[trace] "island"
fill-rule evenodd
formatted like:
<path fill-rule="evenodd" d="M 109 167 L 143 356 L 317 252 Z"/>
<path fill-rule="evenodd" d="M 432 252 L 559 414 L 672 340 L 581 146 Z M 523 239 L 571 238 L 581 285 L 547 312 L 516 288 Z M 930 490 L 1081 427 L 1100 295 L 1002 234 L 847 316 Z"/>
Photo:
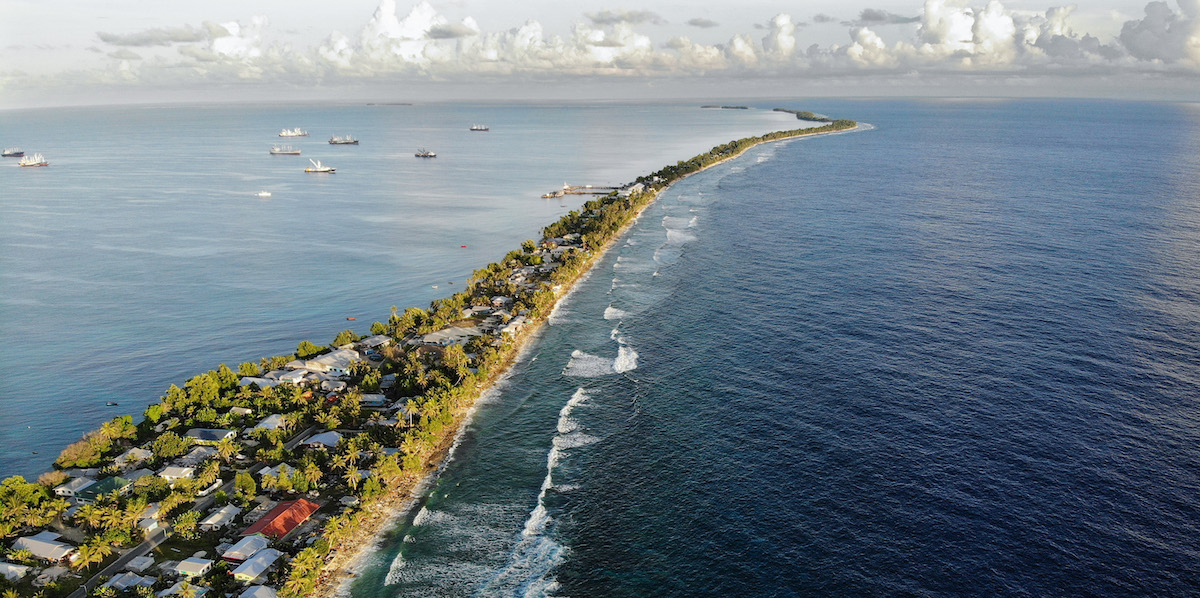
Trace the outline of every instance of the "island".
<path fill-rule="evenodd" d="M 170 388 L 136 420 L 130 415 L 114 418 L 64 449 L 50 470 L 31 483 L 18 475 L 0 481 L 0 593 L 3 597 L 232 596 L 251 598 L 330 596 L 346 578 L 346 568 L 367 543 L 413 505 L 415 492 L 443 463 L 472 405 L 516 360 L 559 301 L 666 187 L 682 178 L 735 157 L 759 143 L 856 129 L 854 120 L 832 120 L 821 126 L 780 131 L 732 141 L 644 176 L 588 202 L 543 229 L 540 240 L 528 240 L 499 260 L 475 271 L 461 292 L 433 301 L 428 308 L 395 309 L 363 335 L 344 329 L 326 346 L 302 340 L 294 353 L 209 370 Z"/>
<path fill-rule="evenodd" d="M 779 108 L 775 108 L 774 111 L 794 114 L 797 119 L 812 122 L 834 122 L 833 119 L 811 112 L 798 110 Z"/>

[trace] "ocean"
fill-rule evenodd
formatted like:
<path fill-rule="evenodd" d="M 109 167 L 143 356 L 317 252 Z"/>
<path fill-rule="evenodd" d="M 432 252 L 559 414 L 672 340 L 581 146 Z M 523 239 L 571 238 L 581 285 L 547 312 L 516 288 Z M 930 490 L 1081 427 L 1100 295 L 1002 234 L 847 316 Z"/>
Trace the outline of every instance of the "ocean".
<path fill-rule="evenodd" d="M 431 300 L 454 293 L 472 271 L 502 257 L 589 197 L 540 198 L 564 184 L 616 185 L 727 140 L 796 125 L 790 115 L 768 111 L 700 110 L 698 104 L 530 104 L 300 105 L 142 106 L 0 111 L 0 145 L 45 154 L 49 168 L 18 168 L 14 157 L 0 161 L 0 334 L 7 346 L 9 366 L 0 378 L 0 474 L 33 477 L 48 469 L 61 449 L 108 419 L 125 414 L 138 416 L 170 387 L 217 366 L 293 352 L 301 340 L 327 344 L 344 328 L 367 334 L 371 321 L 386 321 L 392 307 L 427 307 Z M 334 174 L 304 174 L 311 157 L 338 169 Z M 301 156 L 268 155 L 272 144 L 290 144 L 302 150 Z M 355 135 L 360 146 L 328 145 L 332 135 Z M 283 128 L 306 128 L 311 137 L 278 138 Z M 433 160 L 414 157 L 420 147 L 439 153 Z M 488 133 L 467 130 L 476 123 L 490 126 Z"/>
<path fill-rule="evenodd" d="M 1199 328 L 1200 112 L 1191 105 L 976 100 L 970 101 L 804 102 L 809 109 L 871 123 L 872 130 L 760 146 L 739 159 L 687 179 L 666 192 L 559 310 L 510 377 L 484 401 L 423 506 L 380 541 L 349 588 L 351 596 L 1180 596 L 1200 593 L 1200 448 Z"/>
<path fill-rule="evenodd" d="M 181 135 L 175 107 L 153 117 L 119 108 L 110 119 L 171 141 L 139 150 L 180 156 L 151 193 L 136 179 L 95 165 L 63 191 L 56 156 L 120 167 L 129 155 L 47 153 L 53 166 L 35 173 L 0 167 L 5 224 L 0 264 L 3 335 L 18 356 L 46 354 L 51 365 L 0 382 L 6 468 L 32 468 L 11 446 L 44 441 L 14 420 L 57 429 L 64 412 L 103 419 L 106 396 L 133 403 L 137 380 L 161 387 L 216 364 L 290 351 L 301 338 L 329 336 L 351 323 L 386 318 L 387 306 L 424 303 L 571 207 L 536 198 L 562 182 L 621 183 L 744 134 L 795 125 L 762 109 L 794 107 L 870 123 L 866 130 L 759 146 L 737 159 L 683 180 L 663 194 L 559 307 L 508 377 L 480 401 L 451 458 L 414 513 L 381 537 L 348 589 L 351 596 L 1179 596 L 1200 594 L 1200 381 L 1196 373 L 1200 342 L 1200 110 L 1195 105 L 1066 100 L 807 100 L 751 103 L 758 111 L 705 111 L 689 105 L 515 106 L 419 108 L 462 130 L 461 146 L 416 139 L 371 159 L 366 134 L 337 117 L 374 119 L 419 107 L 296 108 L 296 113 L 225 107 L 193 111 L 193 136 Z M 311 180 L 266 159 L 265 150 L 280 127 L 313 126 L 324 113 L 333 134 L 356 133 L 364 144 L 351 162 L 313 138 L 304 150 L 340 168 L 330 179 Z M 464 129 L 470 122 L 502 123 L 501 115 L 544 134 L 480 151 L 478 161 L 500 160 L 491 172 L 474 164 L 420 188 L 424 170 L 477 143 Z M 55 139 L 100 138 L 85 130 L 95 110 L 63 115 Z M 212 147 L 222 120 L 247 149 Z M 8 291 L 27 286 L 50 289 L 42 303 Z M 436 163 L 405 158 L 420 145 L 439 152 Z M 43 202 L 33 205 L 11 193 L 14 179 Z M 27 121 L 1 112 L 3 136 Z M 275 192 L 268 202 L 249 196 L 261 187 Z M 87 202 L 100 180 L 113 189 Z M 575 138 L 591 124 L 598 143 Z M 371 177 L 353 171 L 372 159 Z"/>

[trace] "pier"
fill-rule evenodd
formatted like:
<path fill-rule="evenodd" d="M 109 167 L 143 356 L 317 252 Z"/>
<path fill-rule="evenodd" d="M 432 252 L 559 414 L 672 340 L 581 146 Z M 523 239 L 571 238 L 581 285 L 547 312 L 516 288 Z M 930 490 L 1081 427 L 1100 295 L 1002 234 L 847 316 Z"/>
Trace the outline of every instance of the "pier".
<path fill-rule="evenodd" d="M 590 185 L 574 186 L 564 183 L 562 188 L 542 195 L 542 198 L 559 198 L 568 195 L 605 195 L 615 190 L 619 189 L 619 187 L 605 186 L 596 186 Z"/>

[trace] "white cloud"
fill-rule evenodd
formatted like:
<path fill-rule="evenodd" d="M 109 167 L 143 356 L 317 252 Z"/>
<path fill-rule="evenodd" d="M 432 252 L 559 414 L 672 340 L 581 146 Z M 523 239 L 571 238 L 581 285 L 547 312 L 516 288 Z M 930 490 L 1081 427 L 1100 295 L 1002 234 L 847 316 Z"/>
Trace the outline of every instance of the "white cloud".
<path fill-rule="evenodd" d="M 1168 62 L 1186 61 L 1200 66 L 1200 0 L 1180 0 L 1180 13 L 1174 12 L 1166 2 L 1154 1 L 1146 5 L 1144 19 L 1125 22 L 1118 38 L 1131 55 L 1141 60 Z"/>
<path fill-rule="evenodd" d="M 474 81 L 481 75 L 541 77 L 567 76 L 754 76 L 769 77 L 865 73 L 972 72 L 1065 73 L 1100 69 L 1134 71 L 1175 70 L 1193 75 L 1200 66 L 1200 0 L 1182 0 L 1178 12 L 1163 2 L 1149 2 L 1144 17 L 1126 22 L 1118 38 L 1104 42 L 1073 27 L 1074 6 L 1051 8 L 1042 13 L 1011 10 L 999 0 L 979 0 L 983 6 L 967 4 L 971 0 L 925 0 L 915 28 L 886 26 L 912 22 L 911 18 L 880 10 L 864 9 L 849 32 L 849 44 L 824 47 L 814 44 L 798 52 L 797 24 L 788 13 L 777 14 L 762 27 L 764 34 L 734 33 L 725 44 L 706 45 L 678 36 L 657 43 L 640 28 L 667 20 L 649 11 L 608 10 L 586 15 L 588 20 L 575 23 L 565 36 L 549 34 L 536 19 L 507 30 L 486 31 L 470 16 L 453 23 L 425 0 L 420 0 L 401 19 L 395 0 L 382 0 L 355 37 L 334 31 L 314 47 L 295 49 L 272 37 L 268 17 L 122 34 L 97 33 L 115 66 L 97 80 L 154 82 L 264 80 L 310 86 L 334 79 L 368 82 L 418 79 Z M 175 46 L 173 56 L 148 55 L 141 60 L 126 47 Z M 717 25 L 709 20 L 678 21 L 698 28 Z M 827 24 L 835 19 L 818 14 L 813 21 Z M 870 24 L 885 26 L 883 35 Z"/>

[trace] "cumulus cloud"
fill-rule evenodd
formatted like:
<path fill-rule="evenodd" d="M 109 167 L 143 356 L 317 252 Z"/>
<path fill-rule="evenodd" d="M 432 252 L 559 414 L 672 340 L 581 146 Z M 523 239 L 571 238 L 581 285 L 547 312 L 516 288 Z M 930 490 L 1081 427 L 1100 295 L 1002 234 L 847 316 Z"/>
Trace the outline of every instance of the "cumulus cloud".
<path fill-rule="evenodd" d="M 719 26 L 718 22 L 704 18 L 692 18 L 686 22 L 687 25 L 700 28 L 714 28 Z"/>
<path fill-rule="evenodd" d="M 295 49 L 271 39 L 269 20 L 264 16 L 216 24 L 151 30 L 125 35 L 99 34 L 115 64 L 113 77 L 121 80 L 196 77 L 212 80 L 265 80 L 315 84 L 337 79 L 362 80 L 478 80 L 481 75 L 543 77 L 574 76 L 793 76 L 889 72 L 909 74 L 927 72 L 1057 73 L 1095 69 L 1181 69 L 1188 73 L 1200 68 L 1200 0 L 1184 0 L 1177 10 L 1159 0 L 1147 4 L 1144 18 L 1127 21 L 1118 38 L 1104 41 L 1073 27 L 1073 6 L 1051 8 L 1042 13 L 1011 10 L 999 0 L 925 0 L 917 19 L 875 9 L 863 10 L 848 30 L 848 43 L 799 49 L 798 22 L 784 12 L 757 26 L 761 33 L 733 32 L 724 44 L 702 44 L 682 36 L 656 42 L 641 29 L 666 21 L 650 11 L 608 10 L 591 14 L 562 35 L 548 33 L 536 19 L 507 30 L 484 31 L 470 16 L 454 23 L 424 0 L 399 14 L 396 0 L 382 0 L 356 35 L 333 31 L 316 47 Z M 128 47 L 176 45 L 175 58 L 158 56 L 140 60 Z M 686 21 L 691 27 L 712 28 L 718 24 L 699 18 Z M 813 21 L 829 24 L 834 18 L 816 14 Z M 883 26 L 909 23 L 914 29 Z"/>
<path fill-rule="evenodd" d="M 132 46 L 136 47 L 157 46 L 167 46 L 179 43 L 199 42 L 206 41 L 220 32 L 216 31 L 217 26 L 207 24 L 203 29 L 189 26 L 174 28 L 158 28 L 126 34 L 118 34 L 103 32 L 97 32 L 98 39 L 106 43 L 117 46 Z"/>
<path fill-rule="evenodd" d="M 450 24 L 434 26 L 429 30 L 428 34 L 431 39 L 454 39 L 478 35 L 480 32 L 477 26 L 473 27 L 465 23 Z"/>
<path fill-rule="evenodd" d="M 588 13 L 586 15 L 593 24 L 603 26 L 620 24 L 625 23 L 632 24 L 649 23 L 657 25 L 662 25 L 668 22 L 657 14 L 651 11 L 641 10 L 605 10 L 597 13 Z"/>
<path fill-rule="evenodd" d="M 1155 1 L 1146 4 L 1144 18 L 1125 22 L 1118 38 L 1132 56 L 1142 60 L 1170 62 L 1185 60 L 1200 65 L 1200 0 L 1179 0 L 1181 12 L 1177 13 L 1165 2 Z"/>

